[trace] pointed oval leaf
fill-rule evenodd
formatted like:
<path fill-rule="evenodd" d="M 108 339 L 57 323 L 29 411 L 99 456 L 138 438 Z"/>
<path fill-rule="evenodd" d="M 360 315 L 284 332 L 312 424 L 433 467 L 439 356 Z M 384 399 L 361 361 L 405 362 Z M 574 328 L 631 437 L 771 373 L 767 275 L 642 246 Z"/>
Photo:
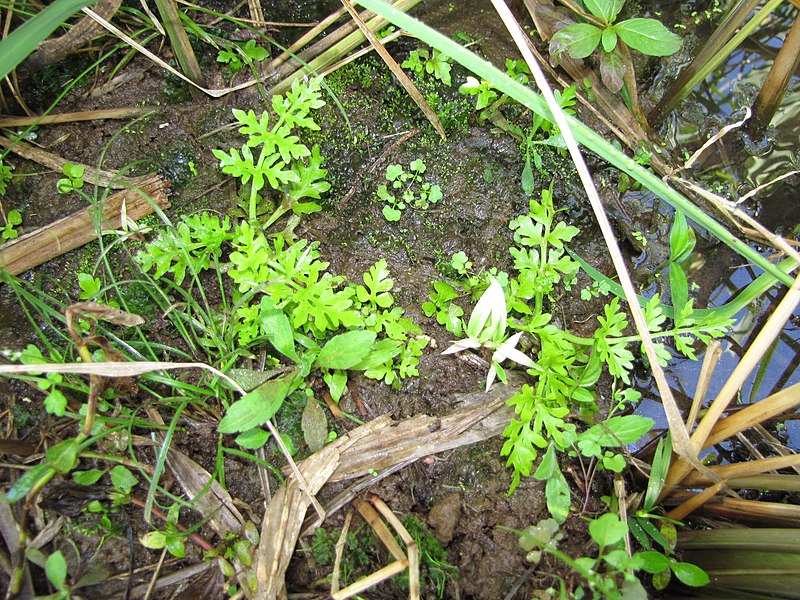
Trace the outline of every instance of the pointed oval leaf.
<path fill-rule="evenodd" d="M 613 28 L 610 27 L 603 30 L 601 40 L 602 42 L 603 50 L 608 53 L 613 51 L 616 47 L 617 43 L 617 36 Z"/>
<path fill-rule="evenodd" d="M 47 450 L 46 457 L 47 464 L 60 473 L 65 474 L 72 470 L 78 463 L 78 455 L 80 451 L 80 447 L 76 439 L 68 439 Z"/>
<path fill-rule="evenodd" d="M 351 331 L 336 336 L 327 342 L 320 352 L 314 364 L 320 368 L 348 370 L 359 364 L 370 352 L 376 337 L 376 333 L 372 331 Z"/>
<path fill-rule="evenodd" d="M 260 310 L 260 318 L 262 331 L 276 350 L 299 364 L 300 360 L 295 350 L 294 343 L 293 330 L 288 318 L 284 312 L 276 307 L 274 302 L 271 298 L 264 296 L 261 303 Z"/>
<path fill-rule="evenodd" d="M 676 315 L 676 327 L 681 325 L 677 322 L 688 301 L 688 279 L 681 265 L 677 263 L 673 263 L 670 267 L 669 272 L 670 287 L 673 310 L 673 314 Z"/>
<path fill-rule="evenodd" d="M 680 37 L 668 30 L 663 24 L 656 20 L 644 18 L 635 18 L 618 23 L 614 27 L 621 40 L 630 47 L 644 54 L 652 56 L 670 56 L 679 50 L 683 41 Z"/>
<path fill-rule="evenodd" d="M 550 43 L 552 53 L 552 46 L 563 47 L 572 58 L 586 58 L 600 45 L 602 32 L 597 26 L 584 23 L 578 23 L 566 27 L 555 33 Z"/>
<path fill-rule="evenodd" d="M 571 501 L 571 495 L 568 484 L 560 469 L 556 468 L 553 476 L 548 479 L 546 485 L 546 501 L 547 507 L 552 517 L 559 523 L 564 523 L 568 517 Z"/>
<path fill-rule="evenodd" d="M 239 445 L 246 449 L 255 450 L 262 447 L 268 440 L 270 436 L 270 433 L 260 428 L 255 428 L 246 431 L 237 436 L 235 442 Z"/>
<path fill-rule="evenodd" d="M 689 257 L 694 249 L 696 242 L 694 231 L 689 225 L 683 212 L 676 210 L 672 228 L 670 231 L 670 260 L 677 263 L 682 263 Z"/>
<path fill-rule="evenodd" d="M 218 428 L 221 433 L 238 433 L 261 426 L 277 412 L 289 391 L 292 377 L 291 375 L 278 379 L 269 380 L 231 405 L 225 416 L 220 423 Z"/>
<path fill-rule="evenodd" d="M 558 468 L 557 456 L 554 444 L 551 442 L 546 452 L 543 456 L 533 476 L 539 480 L 546 480 L 553 476 Z"/>
<path fill-rule="evenodd" d="M 323 379 L 327 386 L 332 400 L 338 404 L 345 390 L 348 379 L 346 371 L 336 370 L 324 374 Z M 358 367 L 362 367 L 359 363 Z M 383 363 L 378 363 L 379 365 Z"/>
<path fill-rule="evenodd" d="M 710 580 L 708 574 L 702 569 L 694 564 L 683 562 L 671 561 L 670 568 L 678 579 L 683 583 L 689 586 L 698 587 L 708 584 Z"/>
<path fill-rule="evenodd" d="M 314 397 L 308 397 L 302 416 L 301 425 L 305 441 L 311 452 L 317 452 L 323 447 L 327 434 L 327 420 L 324 412 Z"/>
<path fill-rule="evenodd" d="M 63 590 L 66 581 L 67 573 L 67 563 L 60 550 L 49 555 L 45 563 L 45 570 L 47 577 L 49 580 L 57 590 Z"/>
<path fill-rule="evenodd" d="M 584 4 L 587 10 L 593 15 L 607 24 L 611 24 L 616 18 L 624 4 L 625 0 L 584 0 Z"/>
<path fill-rule="evenodd" d="M 621 444 L 630 444 L 636 442 L 653 427 L 654 423 L 652 419 L 636 415 L 623 415 L 612 417 L 595 425 L 581 434 L 581 438 L 591 440 L 596 444 L 603 447 L 617 447 Z"/>
<path fill-rule="evenodd" d="M 650 550 L 652 551 L 646 551 L 638 552 L 634 555 L 639 563 L 639 568 L 651 574 L 659 573 L 669 568 L 669 561 L 665 555 L 659 552 Z"/>

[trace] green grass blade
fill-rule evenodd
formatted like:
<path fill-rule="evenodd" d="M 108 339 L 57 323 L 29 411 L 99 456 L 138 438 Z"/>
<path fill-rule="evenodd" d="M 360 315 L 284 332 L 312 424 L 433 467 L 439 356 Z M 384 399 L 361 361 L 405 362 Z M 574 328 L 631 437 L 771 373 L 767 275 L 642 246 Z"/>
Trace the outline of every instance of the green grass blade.
<path fill-rule="evenodd" d="M 48 38 L 51 33 L 71 16 L 82 8 L 92 4 L 97 0 L 58 0 L 16 29 L 5 39 L 0 44 L 0 78 L 3 78 L 32 53 L 41 42 Z"/>
<path fill-rule="evenodd" d="M 771 273 L 764 273 L 755 279 L 736 295 L 736 297 L 723 305 L 715 308 L 695 309 L 692 313 L 692 317 L 701 320 L 708 318 L 713 314 L 714 318 L 725 319 L 732 318 L 741 310 L 768 291 L 777 281 Z M 582 269 L 595 281 L 607 285 L 610 292 L 623 299 L 625 298 L 622 286 L 611 278 L 598 271 L 582 258 L 571 250 L 567 249 L 570 256 L 580 264 Z M 786 258 L 774 266 L 788 275 L 797 265 L 793 259 Z M 674 318 L 674 312 L 671 306 L 663 304 L 659 304 L 664 315 L 668 318 Z M 645 307 L 648 299 L 641 295 L 637 296 L 640 306 Z"/>
<path fill-rule="evenodd" d="M 731 248 L 747 260 L 769 273 L 776 279 L 788 285 L 792 285 L 793 279 L 733 234 L 689 200 L 613 146 L 601 136 L 573 117 L 567 115 L 568 122 L 578 142 L 633 178 L 676 209 L 682 211 L 697 224 Z M 540 116 L 552 121 L 552 116 L 543 98 L 531 89 L 515 81 L 491 64 L 445 36 L 381 0 L 359 0 L 361 5 L 383 16 L 389 21 L 442 52 Z"/>

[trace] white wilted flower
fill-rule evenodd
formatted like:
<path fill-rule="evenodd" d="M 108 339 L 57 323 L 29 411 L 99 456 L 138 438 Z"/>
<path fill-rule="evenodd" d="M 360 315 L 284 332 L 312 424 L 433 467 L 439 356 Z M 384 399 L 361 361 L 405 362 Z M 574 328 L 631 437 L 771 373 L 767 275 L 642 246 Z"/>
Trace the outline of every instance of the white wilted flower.
<path fill-rule="evenodd" d="M 497 376 L 499 365 L 508 358 L 525 367 L 533 368 L 537 366 L 533 360 L 516 348 L 523 332 L 519 332 L 504 340 L 506 330 L 508 314 L 504 293 L 502 287 L 495 278 L 491 278 L 489 286 L 479 299 L 472 313 L 468 324 L 466 328 L 467 338 L 455 342 L 441 354 L 451 354 L 470 349 L 476 349 L 482 347 L 493 349 L 492 364 L 487 374 L 486 391 L 488 391 Z"/>

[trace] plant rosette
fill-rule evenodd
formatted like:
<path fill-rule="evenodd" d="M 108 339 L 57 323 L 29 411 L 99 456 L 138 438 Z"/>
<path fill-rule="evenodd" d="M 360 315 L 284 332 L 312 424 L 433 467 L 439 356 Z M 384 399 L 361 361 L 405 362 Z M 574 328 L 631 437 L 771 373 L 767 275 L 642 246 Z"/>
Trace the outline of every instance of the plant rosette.
<path fill-rule="evenodd" d="M 387 221 L 392 222 L 399 221 L 404 210 L 410 207 L 419 210 L 426 210 L 440 201 L 443 196 L 440 186 L 436 184 L 431 184 L 422 178 L 427 169 L 425 164 L 420 158 L 410 162 L 407 170 L 401 164 L 394 164 L 387 167 L 385 175 L 390 184 L 381 184 L 376 191 L 376 196 L 378 200 L 385 202 L 382 212 Z"/>

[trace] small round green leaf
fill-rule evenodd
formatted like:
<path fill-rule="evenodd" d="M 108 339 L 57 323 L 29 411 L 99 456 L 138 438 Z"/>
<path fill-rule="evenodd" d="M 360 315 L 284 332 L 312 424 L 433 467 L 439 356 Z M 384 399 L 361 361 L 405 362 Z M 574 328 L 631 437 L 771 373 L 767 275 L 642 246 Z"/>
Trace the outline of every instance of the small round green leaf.
<path fill-rule="evenodd" d="M 63 590 L 66 582 L 67 570 L 67 563 L 60 550 L 49 555 L 45 563 L 45 571 L 48 579 L 57 590 Z"/>
<path fill-rule="evenodd" d="M 589 524 L 589 531 L 592 538 L 600 546 L 605 547 L 614 544 L 623 539 L 628 530 L 626 524 L 621 522 L 615 514 L 605 513 Z"/>
<path fill-rule="evenodd" d="M 72 475 L 73 480 L 80 485 L 84 485 L 87 486 L 95 483 L 104 475 L 105 471 L 97 469 L 92 469 L 90 470 L 73 472 Z"/>
<path fill-rule="evenodd" d="M 113 486 L 119 491 L 125 494 L 129 494 L 132 488 L 139 483 L 139 481 L 128 468 L 122 465 L 118 465 L 111 470 L 110 475 Z"/>
<path fill-rule="evenodd" d="M 402 212 L 388 205 L 383 207 L 382 212 L 387 221 L 392 222 L 399 221 L 402 215 Z"/>
<path fill-rule="evenodd" d="M 700 587 L 708 584 L 710 580 L 706 572 L 702 569 L 694 564 L 684 562 L 670 561 L 670 568 L 678 579 L 683 583 L 689 586 L 696 587 Z"/>
<path fill-rule="evenodd" d="M 235 440 L 236 443 L 244 448 L 254 450 L 262 447 L 266 443 L 270 436 L 270 433 L 260 428 L 255 428 L 244 432 L 238 436 Z"/>
<path fill-rule="evenodd" d="M 160 531 L 151 531 L 140 538 L 140 543 L 144 546 L 151 549 L 162 549 L 166 544 L 166 539 L 164 533 Z"/>

